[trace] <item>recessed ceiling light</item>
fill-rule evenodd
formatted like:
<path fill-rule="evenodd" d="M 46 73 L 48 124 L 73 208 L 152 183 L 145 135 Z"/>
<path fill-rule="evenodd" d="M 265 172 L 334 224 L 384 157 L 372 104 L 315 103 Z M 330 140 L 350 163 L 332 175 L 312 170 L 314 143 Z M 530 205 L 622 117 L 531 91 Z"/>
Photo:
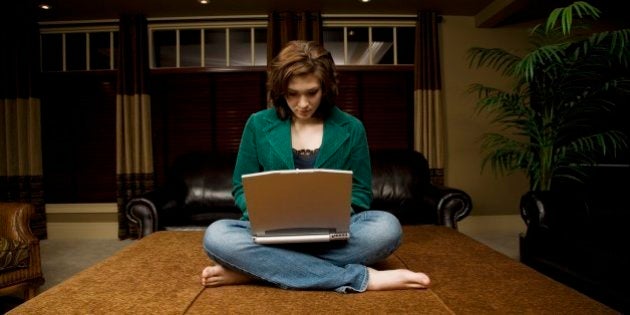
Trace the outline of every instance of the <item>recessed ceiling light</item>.
<path fill-rule="evenodd" d="M 361 2 L 366 3 L 370 2 L 372 0 L 360 0 Z"/>
<path fill-rule="evenodd" d="M 209 2 L 209 0 L 199 0 L 199 3 L 204 4 L 208 4 Z"/>
<path fill-rule="evenodd" d="M 47 10 L 51 9 L 51 6 L 50 5 L 45 3 L 42 3 L 38 5 L 39 8 L 43 10 Z"/>

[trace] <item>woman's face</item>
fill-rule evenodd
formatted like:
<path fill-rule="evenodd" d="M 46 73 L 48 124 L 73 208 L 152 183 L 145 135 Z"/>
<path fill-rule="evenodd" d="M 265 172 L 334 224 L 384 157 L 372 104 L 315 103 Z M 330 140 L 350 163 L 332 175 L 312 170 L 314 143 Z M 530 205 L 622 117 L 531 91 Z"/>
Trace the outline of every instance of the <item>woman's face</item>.
<path fill-rule="evenodd" d="M 289 82 L 285 98 L 288 105 L 292 112 L 295 119 L 308 119 L 313 116 L 320 104 L 322 97 L 322 91 L 319 79 L 313 74 L 304 75 L 293 77 Z"/>

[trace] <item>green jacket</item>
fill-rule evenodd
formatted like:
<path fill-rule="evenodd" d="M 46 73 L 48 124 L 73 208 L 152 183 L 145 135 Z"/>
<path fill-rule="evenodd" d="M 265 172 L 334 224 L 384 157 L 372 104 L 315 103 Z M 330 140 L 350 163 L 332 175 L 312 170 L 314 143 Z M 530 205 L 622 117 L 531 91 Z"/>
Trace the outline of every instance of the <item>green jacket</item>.
<path fill-rule="evenodd" d="M 236 203 L 243 213 L 242 220 L 248 220 L 247 208 L 241 179 L 242 175 L 256 172 L 273 170 L 294 169 L 294 164 L 291 141 L 290 119 L 282 121 L 278 118 L 274 109 L 266 109 L 251 115 L 246 124 L 243 132 L 233 177 L 233 188 L 232 192 Z M 314 168 L 321 168 L 347 170 L 353 170 L 352 205 L 368 210 L 372 200 L 371 181 L 371 168 L 369 152 L 365 130 L 363 124 L 356 118 L 334 107 L 331 114 L 325 121 L 323 139 Z"/>

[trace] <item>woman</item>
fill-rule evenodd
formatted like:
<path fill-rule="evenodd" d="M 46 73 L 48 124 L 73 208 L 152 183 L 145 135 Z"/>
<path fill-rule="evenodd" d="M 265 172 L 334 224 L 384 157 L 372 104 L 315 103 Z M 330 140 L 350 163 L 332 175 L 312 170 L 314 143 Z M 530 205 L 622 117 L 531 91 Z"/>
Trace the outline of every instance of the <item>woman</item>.
<path fill-rule="evenodd" d="M 294 41 L 288 44 L 272 62 L 268 74 L 267 86 L 273 107 L 253 114 L 245 125 L 233 176 L 233 194 L 237 205 L 243 212 L 242 220 L 219 220 L 208 226 L 204 239 L 204 249 L 215 264 L 205 268 L 201 275 L 202 286 L 215 286 L 244 283 L 260 279 L 286 289 L 307 289 L 334 290 L 338 292 L 362 292 L 366 290 L 384 290 L 428 287 L 430 280 L 425 274 L 404 269 L 380 271 L 366 267 L 386 258 L 399 246 L 402 235 L 400 223 L 392 214 L 382 211 L 365 211 L 371 204 L 371 170 L 368 145 L 363 125 L 359 120 L 335 107 L 334 99 L 337 94 L 337 74 L 331 54 L 314 42 Z M 241 178 L 243 174 L 272 170 L 294 168 L 321 168 L 353 170 L 353 178 L 350 238 L 347 242 L 339 242 L 277 246 L 267 246 L 253 243 Z"/>

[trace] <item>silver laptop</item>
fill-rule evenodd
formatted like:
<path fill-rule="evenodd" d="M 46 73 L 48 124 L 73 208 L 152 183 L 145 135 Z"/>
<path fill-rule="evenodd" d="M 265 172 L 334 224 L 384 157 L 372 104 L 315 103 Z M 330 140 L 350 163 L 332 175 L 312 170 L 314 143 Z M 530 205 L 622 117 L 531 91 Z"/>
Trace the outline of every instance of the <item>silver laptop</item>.
<path fill-rule="evenodd" d="M 349 225 L 351 206 L 352 171 L 321 169 L 303 169 L 301 170 L 284 170 L 263 172 L 243 175 L 242 180 L 254 242 L 261 244 L 305 243 L 310 242 L 327 242 L 337 240 L 347 240 L 349 236 Z"/>

